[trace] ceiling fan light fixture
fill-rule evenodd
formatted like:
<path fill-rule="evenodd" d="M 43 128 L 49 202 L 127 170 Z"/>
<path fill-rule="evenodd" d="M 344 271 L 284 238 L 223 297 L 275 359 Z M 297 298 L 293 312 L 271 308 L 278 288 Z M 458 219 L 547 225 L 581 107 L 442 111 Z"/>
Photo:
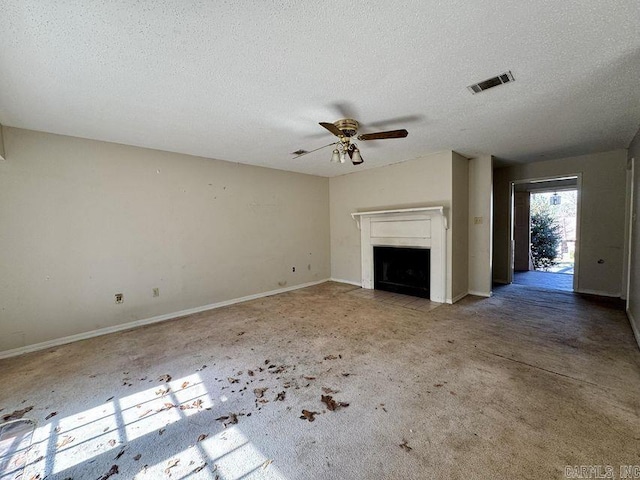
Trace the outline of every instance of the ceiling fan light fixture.
<path fill-rule="evenodd" d="M 351 158 L 352 162 L 354 165 L 358 165 L 363 163 L 363 160 L 357 147 L 354 147 L 353 154 Z"/>
<path fill-rule="evenodd" d="M 320 125 L 338 138 L 338 141 L 310 151 L 297 156 L 305 155 L 327 147 L 331 145 L 338 145 L 333 150 L 330 162 L 345 164 L 347 154 L 354 165 L 361 165 L 364 161 L 357 146 L 352 140 L 356 138 L 361 141 L 403 138 L 407 137 L 408 133 L 406 129 L 376 132 L 361 135 L 357 135 L 359 124 L 355 119 L 345 118 L 332 123 L 326 122 L 319 122 Z M 293 153 L 300 153 L 301 151 Z"/>

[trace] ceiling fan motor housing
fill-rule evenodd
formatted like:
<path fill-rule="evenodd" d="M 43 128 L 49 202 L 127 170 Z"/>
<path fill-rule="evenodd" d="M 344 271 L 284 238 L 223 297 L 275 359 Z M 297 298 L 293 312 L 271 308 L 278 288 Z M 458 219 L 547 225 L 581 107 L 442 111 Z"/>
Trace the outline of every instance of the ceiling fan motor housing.
<path fill-rule="evenodd" d="M 342 119 L 335 122 L 334 125 L 342 132 L 345 137 L 351 137 L 355 135 L 357 131 L 359 126 L 357 121 L 353 119 Z"/>

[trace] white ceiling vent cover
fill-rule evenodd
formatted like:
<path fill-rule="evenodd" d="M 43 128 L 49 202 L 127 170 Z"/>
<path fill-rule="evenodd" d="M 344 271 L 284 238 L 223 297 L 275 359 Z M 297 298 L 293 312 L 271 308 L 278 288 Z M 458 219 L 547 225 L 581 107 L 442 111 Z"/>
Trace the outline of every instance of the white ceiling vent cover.
<path fill-rule="evenodd" d="M 479 93 L 483 91 L 515 80 L 510 70 L 499 75 L 483 81 L 476 84 L 471 85 L 467 87 L 471 92 L 473 94 Z"/>

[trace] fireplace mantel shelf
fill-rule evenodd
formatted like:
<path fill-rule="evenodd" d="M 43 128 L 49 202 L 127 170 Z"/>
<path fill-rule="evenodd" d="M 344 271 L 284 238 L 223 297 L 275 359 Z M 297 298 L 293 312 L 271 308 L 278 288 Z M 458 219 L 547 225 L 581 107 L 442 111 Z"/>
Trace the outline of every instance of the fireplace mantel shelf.
<path fill-rule="evenodd" d="M 366 216 L 371 217 L 392 214 L 401 214 L 421 212 L 432 212 L 440 214 L 443 220 L 445 230 L 448 229 L 448 225 L 447 218 L 444 212 L 445 206 L 435 206 L 433 207 L 418 207 L 414 208 L 398 209 L 374 211 L 357 212 L 351 213 L 352 218 L 355 220 L 359 229 L 361 228 L 361 217 Z"/>

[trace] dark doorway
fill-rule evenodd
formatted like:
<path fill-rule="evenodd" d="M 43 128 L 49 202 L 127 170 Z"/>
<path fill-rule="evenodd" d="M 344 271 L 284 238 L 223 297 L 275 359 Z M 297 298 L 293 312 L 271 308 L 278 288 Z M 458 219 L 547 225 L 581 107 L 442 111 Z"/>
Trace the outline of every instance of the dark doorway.
<path fill-rule="evenodd" d="M 417 248 L 387 247 L 380 247 L 374 246 L 374 288 L 377 289 L 425 298 L 430 298 L 430 250 Z"/>

